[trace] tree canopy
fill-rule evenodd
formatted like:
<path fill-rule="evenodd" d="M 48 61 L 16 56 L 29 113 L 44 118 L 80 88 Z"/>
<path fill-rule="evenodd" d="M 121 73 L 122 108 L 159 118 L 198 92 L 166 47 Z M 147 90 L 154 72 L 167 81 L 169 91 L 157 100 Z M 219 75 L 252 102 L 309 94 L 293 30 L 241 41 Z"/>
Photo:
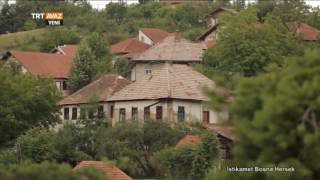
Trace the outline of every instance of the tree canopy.
<path fill-rule="evenodd" d="M 236 99 L 231 105 L 231 122 L 235 125 L 238 139 L 235 145 L 233 154 L 235 159 L 230 164 L 234 166 L 251 167 L 293 167 L 295 172 L 289 173 L 274 172 L 248 173 L 230 173 L 226 172 L 217 174 L 222 179 L 229 179 L 235 176 L 239 179 L 280 179 L 317 179 L 320 177 L 319 164 L 320 150 L 319 121 L 318 117 L 320 104 L 319 105 L 320 61 L 320 56 L 319 51 L 307 51 L 303 57 L 296 57 L 286 58 L 284 68 L 280 68 L 276 66 L 270 66 L 267 73 L 256 77 L 240 79 L 235 91 Z"/>
<path fill-rule="evenodd" d="M 59 108 L 56 104 L 60 98 L 60 96 L 56 89 L 55 85 L 51 79 L 36 78 L 30 74 L 23 74 L 12 69 L 8 64 L 4 65 L 0 65 L 0 130 L 1 137 L 0 142 L 0 147 L 2 148 L 12 144 L 15 139 L 26 131 L 35 126 L 49 127 L 58 121 L 57 113 Z"/>

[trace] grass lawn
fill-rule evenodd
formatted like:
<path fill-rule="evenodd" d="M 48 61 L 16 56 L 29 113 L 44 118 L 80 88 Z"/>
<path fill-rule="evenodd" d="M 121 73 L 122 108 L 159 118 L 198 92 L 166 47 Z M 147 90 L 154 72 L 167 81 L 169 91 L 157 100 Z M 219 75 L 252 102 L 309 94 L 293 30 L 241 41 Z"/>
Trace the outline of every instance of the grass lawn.
<path fill-rule="evenodd" d="M 38 29 L 27 31 L 25 31 L 13 33 L 8 34 L 0 35 L 0 51 L 3 51 L 13 49 L 24 49 L 37 50 L 38 48 L 36 44 L 33 43 L 36 42 L 37 42 L 43 38 L 43 33 L 44 35 L 45 29 L 43 28 L 39 29 Z"/>

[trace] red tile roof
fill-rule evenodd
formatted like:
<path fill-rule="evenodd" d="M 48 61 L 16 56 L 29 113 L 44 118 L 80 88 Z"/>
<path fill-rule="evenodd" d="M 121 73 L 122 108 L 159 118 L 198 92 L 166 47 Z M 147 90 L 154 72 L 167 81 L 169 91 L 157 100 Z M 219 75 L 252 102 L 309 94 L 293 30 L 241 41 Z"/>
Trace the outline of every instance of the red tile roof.
<path fill-rule="evenodd" d="M 78 170 L 84 168 L 92 167 L 102 171 L 103 172 L 104 172 L 107 177 L 108 180 L 132 180 L 132 178 L 130 177 L 118 168 L 112 165 L 102 161 L 81 161 L 74 169 L 74 170 Z"/>
<path fill-rule="evenodd" d="M 317 29 L 307 24 L 300 22 L 290 22 L 292 23 L 287 23 L 288 29 L 294 33 L 298 36 L 303 40 L 308 41 L 315 41 L 320 39 L 320 30 Z"/>
<path fill-rule="evenodd" d="M 33 52 L 11 51 L 10 53 L 13 57 L 17 59 L 17 60 L 23 67 L 27 69 L 27 71 L 34 75 L 39 76 L 54 78 L 68 78 L 73 62 L 73 57 L 71 56 L 55 54 L 48 53 L 34 52 Z"/>
<path fill-rule="evenodd" d="M 65 54 L 64 55 L 72 56 L 75 57 L 76 53 L 77 50 L 79 46 L 78 45 L 74 45 L 66 44 L 68 45 L 61 46 L 61 48 Z"/>
<path fill-rule="evenodd" d="M 111 52 L 115 54 L 124 54 L 126 57 L 131 58 L 136 55 L 138 55 L 146 50 L 151 46 L 142 42 L 141 42 L 136 38 L 131 38 L 126 40 L 125 40 L 111 46 Z"/>
<path fill-rule="evenodd" d="M 236 138 L 234 130 L 234 128 L 230 126 L 226 126 L 218 124 L 203 124 L 204 127 L 209 130 L 214 132 L 215 133 L 227 138 L 234 141 Z"/>
<path fill-rule="evenodd" d="M 100 102 L 107 101 L 109 97 L 126 86 L 130 84 L 130 81 L 118 75 L 111 74 L 107 74 L 103 76 L 84 87 L 59 102 L 59 105 L 81 104 L 85 104 L 90 102 L 90 99 L 93 95 L 97 95 L 99 103 Z"/>
<path fill-rule="evenodd" d="M 161 41 L 169 35 L 171 34 L 167 32 L 159 29 L 153 28 L 141 28 L 140 30 L 154 42 L 155 44 Z"/>
<path fill-rule="evenodd" d="M 200 143 L 201 143 L 201 138 L 199 136 L 193 135 L 187 135 L 180 140 L 179 141 L 176 145 L 176 147 L 180 147 L 188 144 L 196 145 Z"/>

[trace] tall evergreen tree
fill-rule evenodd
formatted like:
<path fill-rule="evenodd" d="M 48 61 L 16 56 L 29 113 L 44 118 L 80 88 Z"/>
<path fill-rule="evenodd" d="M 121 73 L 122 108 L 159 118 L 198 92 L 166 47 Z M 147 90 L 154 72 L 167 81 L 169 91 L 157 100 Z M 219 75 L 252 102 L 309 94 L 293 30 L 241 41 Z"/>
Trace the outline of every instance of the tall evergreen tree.
<path fill-rule="evenodd" d="M 91 82 L 94 76 L 93 63 L 95 59 L 95 55 L 94 54 L 86 43 L 82 43 L 77 51 L 76 58 L 75 56 L 74 64 L 72 68 L 70 77 L 69 82 L 69 91 L 74 92 Z"/>

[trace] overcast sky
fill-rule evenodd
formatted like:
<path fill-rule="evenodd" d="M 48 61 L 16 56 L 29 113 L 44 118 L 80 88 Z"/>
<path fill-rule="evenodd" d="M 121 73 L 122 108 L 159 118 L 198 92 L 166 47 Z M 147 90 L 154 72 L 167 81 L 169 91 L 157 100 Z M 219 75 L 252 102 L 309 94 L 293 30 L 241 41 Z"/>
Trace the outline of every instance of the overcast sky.
<path fill-rule="evenodd" d="M 112 1 L 114 2 L 119 0 L 88 0 L 92 6 L 101 9 L 99 8 L 104 8 L 105 4 L 108 2 Z M 313 6 L 311 7 L 315 7 L 320 6 L 320 0 L 305 0 L 307 4 Z M 131 2 L 135 3 L 139 0 L 127 0 L 127 2 Z M 10 4 L 11 3 L 15 2 L 15 0 L 9 0 Z M 257 0 L 255 0 L 248 0 L 246 1 L 253 2 Z M 3 0 L 0 0 L 1 1 Z"/>

